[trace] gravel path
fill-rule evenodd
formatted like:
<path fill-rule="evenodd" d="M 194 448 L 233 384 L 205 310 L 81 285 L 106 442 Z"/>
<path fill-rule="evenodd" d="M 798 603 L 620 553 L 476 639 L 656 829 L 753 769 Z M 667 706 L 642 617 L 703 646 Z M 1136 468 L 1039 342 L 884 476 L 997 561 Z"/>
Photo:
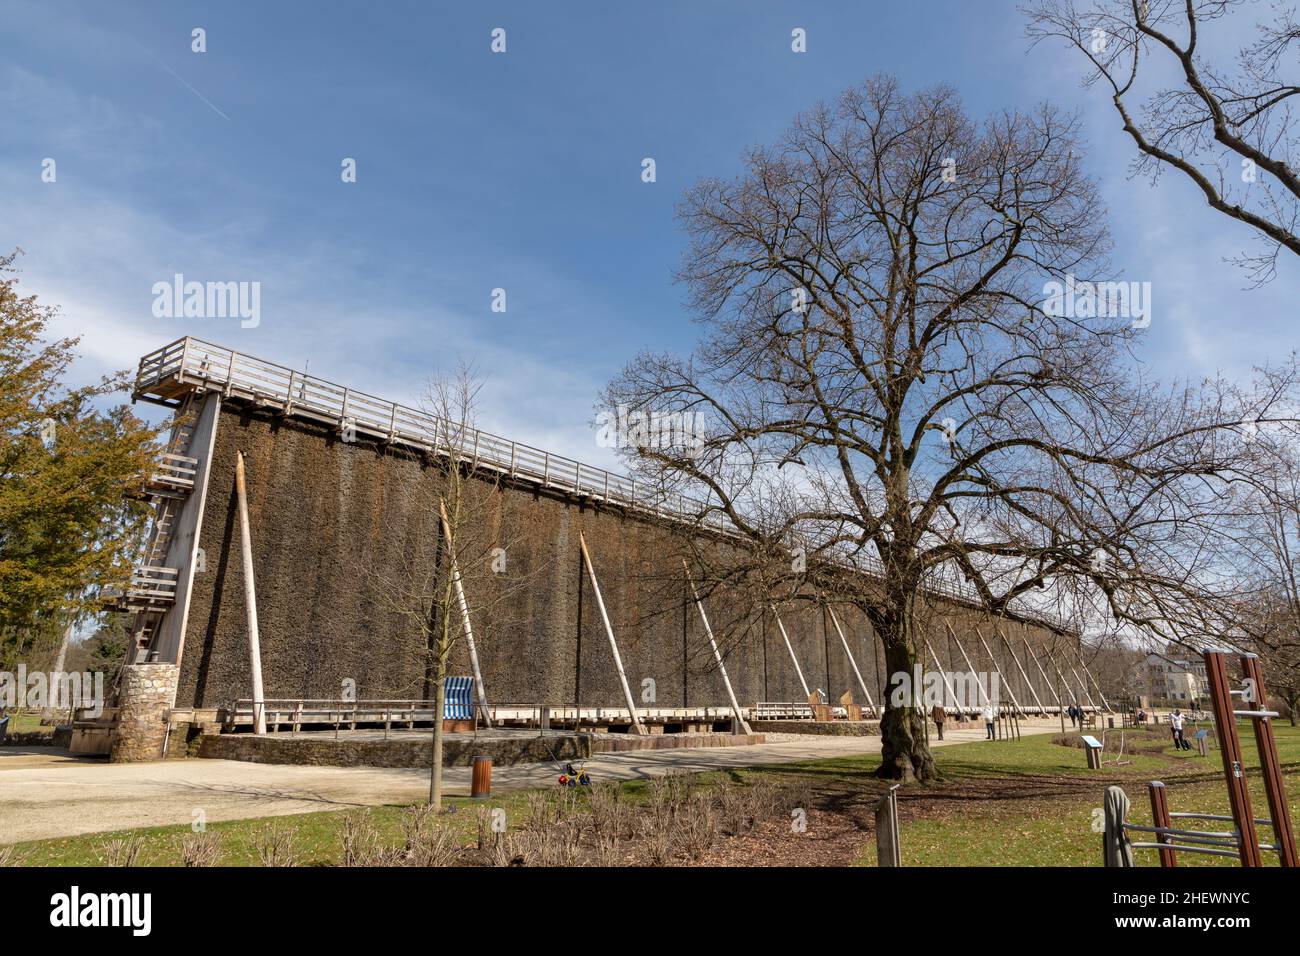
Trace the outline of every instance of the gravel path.
<path fill-rule="evenodd" d="M 191 759 L 132 764 L 107 764 L 103 760 L 71 758 L 57 749 L 0 747 L 0 844 L 140 827 L 191 823 L 194 811 L 201 809 L 208 821 L 277 816 L 358 806 L 417 802 L 427 795 L 428 773 L 421 769 L 357 768 L 259 764 L 219 760 Z M 631 779 L 658 776 L 675 770 L 700 771 L 879 753 L 880 738 L 771 734 L 766 744 L 740 747 L 658 750 L 597 755 L 585 765 L 596 779 Z M 550 786 L 559 770 L 553 763 L 495 768 L 493 785 L 497 790 Z M 447 768 L 444 778 L 450 795 L 468 794 L 469 768 Z M 946 744 L 982 739 L 982 731 L 950 731 Z M 1045 733 L 1057 729 L 1056 722 L 1035 723 L 1024 732 Z"/>

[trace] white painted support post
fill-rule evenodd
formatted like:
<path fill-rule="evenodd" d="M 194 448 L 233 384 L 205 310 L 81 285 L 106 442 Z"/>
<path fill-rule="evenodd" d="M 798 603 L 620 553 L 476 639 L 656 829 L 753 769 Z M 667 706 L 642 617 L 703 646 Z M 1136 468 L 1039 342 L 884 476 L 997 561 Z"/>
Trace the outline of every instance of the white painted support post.
<path fill-rule="evenodd" d="M 752 731 L 742 714 L 711 627 L 701 600 L 689 572 L 689 566 L 683 557 L 683 564 L 687 580 L 722 678 L 729 698 L 737 726 L 744 734 L 749 735 Z"/>
<path fill-rule="evenodd" d="M 804 676 L 803 672 L 800 666 L 785 628 L 774 604 L 769 604 L 794 665 L 805 694 L 805 698 L 812 696 Z"/>
<path fill-rule="evenodd" d="M 583 534 L 579 532 L 580 548 L 610 645 L 613 658 L 635 730 L 639 736 L 647 733 L 641 723 L 627 679 L 613 630 L 607 612 Z"/>
<path fill-rule="evenodd" d="M 1017 713 L 1024 713 L 1015 696 L 1011 686 L 998 666 L 989 646 L 978 628 L 974 628 L 975 632 L 986 652 L 989 655 L 991 663 L 998 675 L 1002 685 L 1006 687 L 1007 692 Z"/>
<path fill-rule="evenodd" d="M 1102 691 L 1099 684 L 1087 668 L 1081 654 L 1076 651 L 1076 658 L 1079 662 L 1086 678 L 1091 681 L 1097 691 L 1103 706 L 1108 713 L 1114 713 Z"/>
<path fill-rule="evenodd" d="M 945 620 L 945 625 L 951 638 L 958 648 L 962 656 L 968 667 L 969 672 L 976 677 L 976 685 L 980 695 L 983 699 L 984 703 L 989 703 L 989 699 L 987 691 L 976 673 L 970 660 L 950 624 Z"/>
<path fill-rule="evenodd" d="M 1063 706 L 1058 693 L 1047 675 L 1043 669 L 1027 640 L 1022 636 L 1022 641 L 1042 678 L 1051 690 L 1058 705 L 1058 712 L 1063 710 Z"/>
<path fill-rule="evenodd" d="M 958 710 L 964 718 L 967 714 L 967 709 L 958 701 L 955 689 L 949 682 L 948 677 L 941 664 L 932 646 L 927 638 L 923 638 L 931 657 L 947 691 L 952 697 L 955 709 Z"/>
<path fill-rule="evenodd" d="M 1045 709 L 1032 683 L 1020 662 L 1016 657 L 1014 650 L 999 626 L 995 624 L 995 632 L 999 638 L 1007 648 L 1010 655 L 1040 709 L 1040 715 L 1046 716 Z"/>
<path fill-rule="evenodd" d="M 1095 711 L 1099 710 L 1088 689 L 1086 683 L 1082 681 L 1077 673 L 1067 659 L 1067 665 L 1075 679 L 1076 682 L 1083 691 L 1084 697 Z"/>
<path fill-rule="evenodd" d="M 266 723 L 264 709 L 264 694 L 260 655 L 260 644 L 256 604 L 253 562 L 248 514 L 244 459 L 242 452 L 237 452 L 236 471 L 236 482 L 243 562 L 243 571 L 250 657 L 250 664 L 256 735 L 266 734 Z"/>
<path fill-rule="evenodd" d="M 873 717 L 878 717 L 879 713 L 860 672 L 843 631 L 833 608 L 827 605 L 831 620 L 839 636 L 851 666 L 868 704 L 871 708 Z"/>
<path fill-rule="evenodd" d="M 464 631 L 483 718 L 487 727 L 493 727 L 472 629 L 471 620 L 458 564 L 454 551 L 452 534 L 444 500 L 440 497 L 439 503 L 441 525 L 450 563 L 452 580 Z"/>

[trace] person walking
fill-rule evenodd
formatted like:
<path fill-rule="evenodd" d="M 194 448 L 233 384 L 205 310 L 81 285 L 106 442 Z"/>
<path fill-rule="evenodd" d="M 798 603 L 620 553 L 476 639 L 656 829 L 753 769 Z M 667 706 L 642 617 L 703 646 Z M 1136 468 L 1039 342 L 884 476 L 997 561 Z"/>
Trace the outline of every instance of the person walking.
<path fill-rule="evenodd" d="M 994 724 L 996 713 L 991 703 L 987 703 L 983 711 L 983 715 L 986 726 L 986 739 L 991 740 L 995 739 Z"/>
<path fill-rule="evenodd" d="M 940 741 L 944 740 L 944 726 L 946 715 L 944 708 L 939 705 L 935 705 L 932 709 L 931 716 L 936 726 L 938 738 Z"/>

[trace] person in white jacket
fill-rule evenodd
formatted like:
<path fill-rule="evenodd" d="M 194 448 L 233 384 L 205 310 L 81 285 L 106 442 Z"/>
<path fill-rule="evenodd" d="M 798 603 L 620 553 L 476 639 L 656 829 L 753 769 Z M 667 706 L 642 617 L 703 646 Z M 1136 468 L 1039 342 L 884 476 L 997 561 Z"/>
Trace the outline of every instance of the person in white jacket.
<path fill-rule="evenodd" d="M 996 717 L 996 713 L 991 703 L 987 703 L 983 711 L 983 715 L 986 725 L 987 739 L 991 740 L 995 739 L 994 728 L 994 722 Z"/>

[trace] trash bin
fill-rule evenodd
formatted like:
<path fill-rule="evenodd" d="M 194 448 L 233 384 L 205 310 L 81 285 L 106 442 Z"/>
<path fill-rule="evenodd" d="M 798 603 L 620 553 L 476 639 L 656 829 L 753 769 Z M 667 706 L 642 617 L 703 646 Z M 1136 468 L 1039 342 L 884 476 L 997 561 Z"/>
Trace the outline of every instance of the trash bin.
<path fill-rule="evenodd" d="M 473 757 L 472 769 L 471 798 L 478 799 L 485 799 L 491 796 L 491 783 L 492 761 L 490 756 L 481 755 Z"/>

